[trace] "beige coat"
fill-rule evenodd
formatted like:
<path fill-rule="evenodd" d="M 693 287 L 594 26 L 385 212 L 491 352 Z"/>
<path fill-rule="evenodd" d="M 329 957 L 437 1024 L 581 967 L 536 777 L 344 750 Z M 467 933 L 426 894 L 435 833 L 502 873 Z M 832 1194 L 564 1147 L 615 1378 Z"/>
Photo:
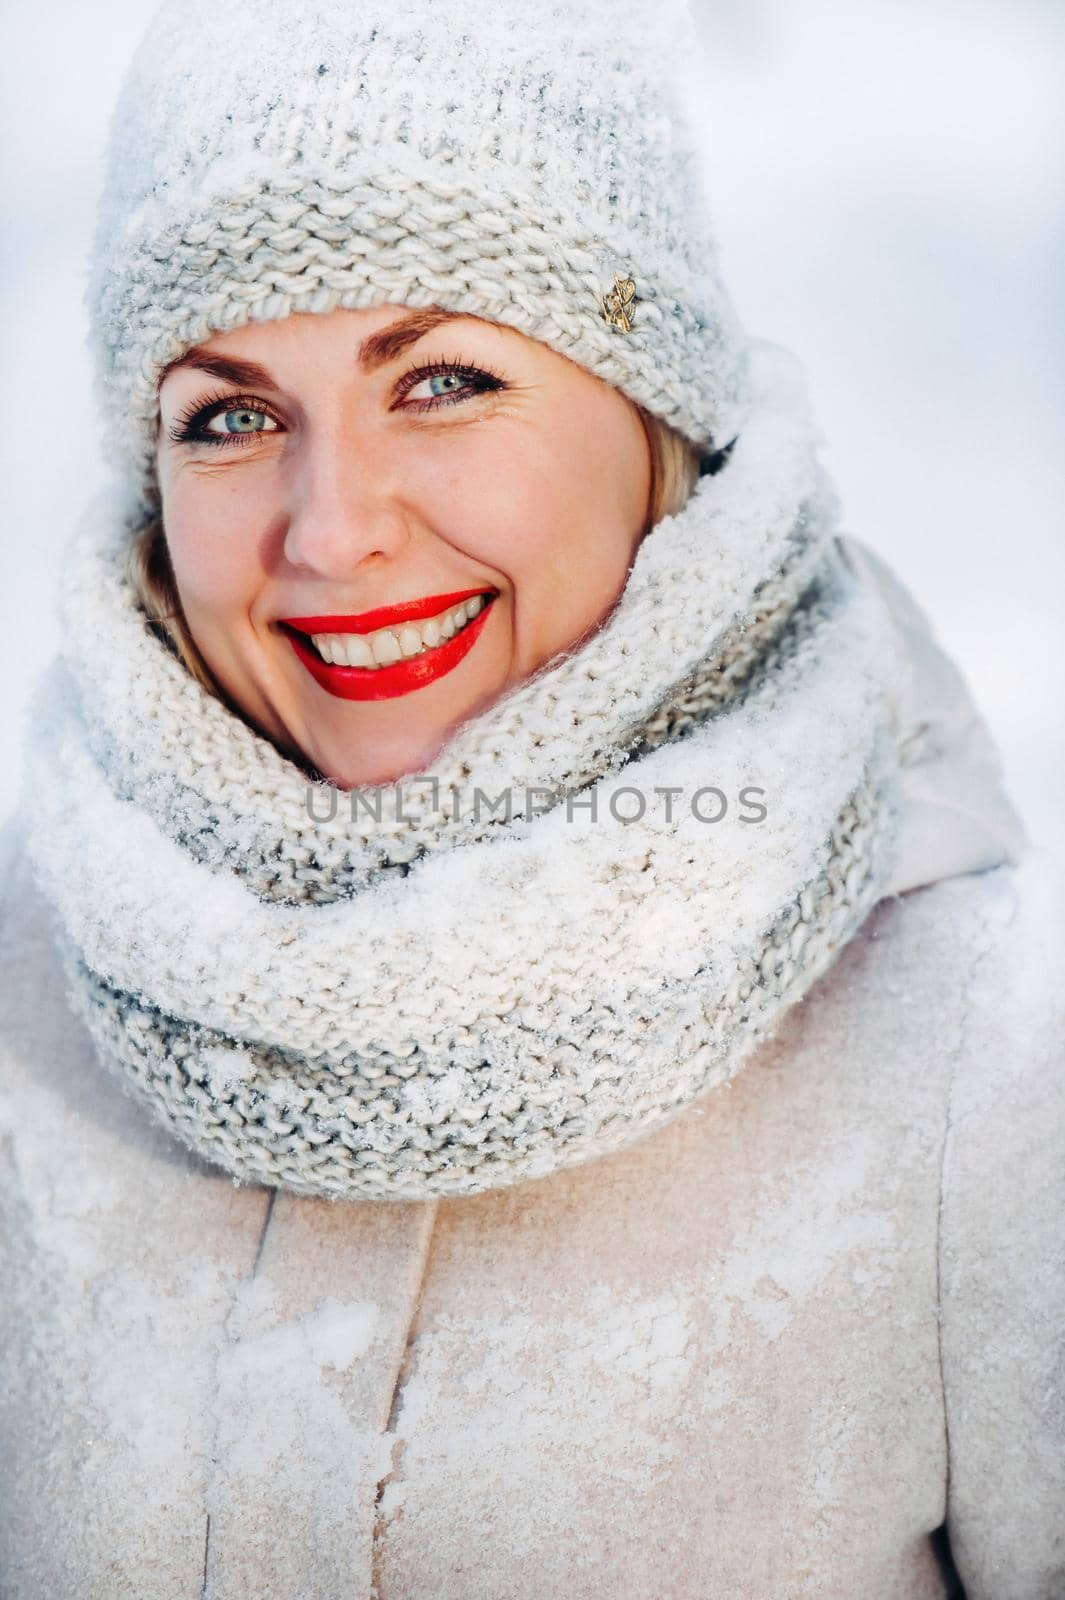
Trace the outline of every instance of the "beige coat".
<path fill-rule="evenodd" d="M 1019 848 L 983 730 L 958 679 L 900 590 L 891 599 L 910 650 L 913 705 L 907 891 L 883 902 L 831 970 L 735 1078 L 630 1150 L 509 1190 L 431 1203 L 331 1203 L 237 1185 L 187 1152 L 96 1061 L 62 994 L 49 923 L 21 854 L 19 823 L 8 828 L 0 1042 L 5 1359 L 0 1476 L 0 1592 L 6 1600 L 681 1600 L 937 1600 L 960 1592 L 948 1576 L 951 1548 L 968 1600 L 1061 1600 L 1065 1593 L 1065 1398 L 1061 1330 L 1065 1301 L 1065 1076 L 1062 1065 L 1065 873 L 1040 853 L 995 868 Z"/>

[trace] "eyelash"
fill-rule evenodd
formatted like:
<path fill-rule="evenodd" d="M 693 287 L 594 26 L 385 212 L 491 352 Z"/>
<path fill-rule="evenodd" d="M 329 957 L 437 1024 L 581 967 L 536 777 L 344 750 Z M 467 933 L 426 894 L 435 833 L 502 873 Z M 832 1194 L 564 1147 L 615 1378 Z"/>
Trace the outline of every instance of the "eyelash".
<path fill-rule="evenodd" d="M 243 409 L 262 414 L 281 426 L 281 420 L 272 408 L 252 395 L 220 395 L 201 401 L 194 401 L 175 421 L 168 430 L 168 436 L 175 443 L 203 443 L 213 446 L 245 445 L 260 438 L 266 430 L 254 430 L 244 433 L 215 433 L 206 431 L 206 426 L 216 415 Z M 437 375 L 458 376 L 473 382 L 475 394 L 494 392 L 508 387 L 501 376 L 488 368 L 460 361 L 437 359 L 409 371 L 398 381 L 395 393 L 400 399 L 420 382 Z M 412 402 L 405 408 L 418 414 L 456 403 L 463 403 L 472 396 L 467 392 L 460 391 L 450 395 L 434 396 Z"/>

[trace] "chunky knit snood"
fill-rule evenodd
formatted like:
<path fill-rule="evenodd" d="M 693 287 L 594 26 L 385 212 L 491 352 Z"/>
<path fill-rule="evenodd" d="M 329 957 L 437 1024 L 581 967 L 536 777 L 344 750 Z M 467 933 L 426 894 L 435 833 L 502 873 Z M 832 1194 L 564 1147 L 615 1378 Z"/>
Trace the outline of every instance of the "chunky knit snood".
<path fill-rule="evenodd" d="M 94 504 L 69 547 L 63 597 L 63 651 L 38 690 L 25 766 L 31 850 L 41 888 L 53 903 L 72 995 L 101 1056 L 189 1146 L 241 1179 L 326 1197 L 403 1200 L 477 1193 L 590 1160 L 642 1138 L 729 1077 L 832 961 L 890 885 L 899 832 L 899 761 L 889 704 L 899 660 L 884 603 L 849 568 L 835 533 L 837 512 L 794 361 L 772 345 L 752 347 L 753 413 L 719 473 L 703 478 L 688 506 L 645 536 L 617 606 L 598 631 L 458 729 L 431 768 L 391 786 L 348 793 L 310 777 L 191 677 L 138 608 L 125 571 L 130 531 L 106 496 Z"/>

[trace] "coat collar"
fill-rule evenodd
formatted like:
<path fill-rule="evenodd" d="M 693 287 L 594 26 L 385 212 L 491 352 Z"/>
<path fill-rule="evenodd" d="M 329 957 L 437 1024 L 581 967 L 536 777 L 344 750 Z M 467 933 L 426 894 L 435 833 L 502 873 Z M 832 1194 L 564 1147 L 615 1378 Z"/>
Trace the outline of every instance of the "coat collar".
<path fill-rule="evenodd" d="M 889 612 L 899 649 L 901 669 L 891 697 L 900 760 L 903 807 L 899 850 L 889 889 L 895 894 L 966 874 L 1018 862 L 1031 844 L 1023 824 L 1005 790 L 1000 755 L 961 672 L 937 641 L 931 622 L 887 563 L 862 542 L 847 535 L 838 538 L 850 568 L 882 598 Z"/>

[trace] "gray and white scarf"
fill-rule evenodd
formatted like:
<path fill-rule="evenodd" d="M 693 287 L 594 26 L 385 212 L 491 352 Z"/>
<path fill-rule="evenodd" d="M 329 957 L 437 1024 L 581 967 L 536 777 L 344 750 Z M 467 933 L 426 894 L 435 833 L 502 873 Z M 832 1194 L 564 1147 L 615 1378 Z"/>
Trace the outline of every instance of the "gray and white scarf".
<path fill-rule="evenodd" d="M 325 1197 L 406 1200 L 477 1193 L 590 1160 L 641 1139 L 732 1073 L 823 972 L 891 884 L 900 820 L 899 756 L 890 705 L 899 656 L 884 602 L 851 571 L 835 533 L 838 514 L 794 358 L 761 342 L 752 348 L 753 411 L 720 472 L 703 478 L 685 510 L 655 526 L 640 546 L 617 607 L 598 631 L 461 727 L 426 773 L 351 795 L 303 771 L 191 677 L 137 606 L 126 571 L 129 535 L 110 492 L 94 502 L 69 547 L 61 599 L 63 649 L 38 687 L 24 769 L 37 882 L 53 904 L 71 995 L 100 1055 L 191 1148 L 241 1179 Z"/>

